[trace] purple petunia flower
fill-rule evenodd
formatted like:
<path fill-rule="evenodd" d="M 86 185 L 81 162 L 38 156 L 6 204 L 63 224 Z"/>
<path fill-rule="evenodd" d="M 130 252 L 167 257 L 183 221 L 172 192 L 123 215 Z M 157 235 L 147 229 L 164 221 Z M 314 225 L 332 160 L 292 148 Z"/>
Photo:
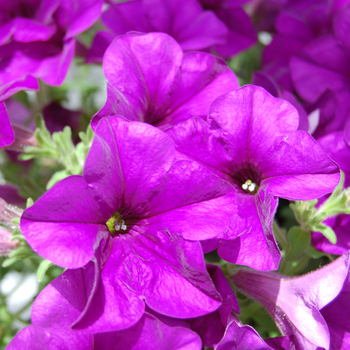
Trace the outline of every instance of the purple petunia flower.
<path fill-rule="evenodd" d="M 272 316 L 283 335 L 290 336 L 296 350 L 337 349 L 346 349 L 338 346 L 346 332 L 347 339 L 350 329 L 347 324 L 341 322 L 347 318 L 346 312 L 349 308 L 348 294 L 349 290 L 349 252 L 332 263 L 318 270 L 303 276 L 290 278 L 273 273 L 241 269 L 230 278 L 234 285 L 247 295 L 261 303 Z"/>
<path fill-rule="evenodd" d="M 99 18 L 102 6 L 102 0 L 80 0 L 76 1 L 62 0 L 23 0 L 13 1 L 1 0 L 0 5 L 0 56 L 1 60 L 0 69 L 0 80 L 1 84 L 0 101 L 21 90 L 38 90 L 39 86 L 36 78 L 39 78 L 49 85 L 60 85 L 64 79 L 74 55 L 75 41 L 74 37 L 86 30 Z"/>
<path fill-rule="evenodd" d="M 211 50 L 223 57 L 228 58 L 256 43 L 256 33 L 249 17 L 242 8 L 242 4 L 246 1 L 232 0 L 135 0 L 126 2 L 118 2 L 109 1 L 110 7 L 102 14 L 102 21 L 109 31 L 101 31 L 97 33 L 87 57 L 87 62 L 100 62 L 106 49 L 115 37 L 134 31 L 147 33 L 152 32 L 161 32 L 169 34 L 178 42 L 184 51 L 203 50 Z"/>
<path fill-rule="evenodd" d="M 292 57 L 290 61 L 291 75 L 295 88 L 299 95 L 306 101 L 313 104 L 313 108 L 319 108 L 322 112 L 320 120 L 320 126 L 321 130 L 317 133 L 317 137 L 323 136 L 331 132 L 340 131 L 344 129 L 349 120 L 350 112 L 350 105 L 349 100 L 350 92 L 349 88 L 350 80 L 350 68 L 349 59 L 350 51 L 348 52 L 338 43 L 337 38 L 331 35 L 325 35 L 313 41 Z"/>
<path fill-rule="evenodd" d="M 332 5 L 332 1 L 322 0 L 315 0 L 303 1 L 298 0 L 294 1 L 285 1 L 280 12 L 276 18 L 274 26 L 277 32 L 272 41 L 264 50 L 262 56 L 262 70 L 272 76 L 280 86 L 289 91 L 293 91 L 293 84 L 290 75 L 289 62 L 292 56 L 297 53 L 306 45 L 316 38 L 332 31 L 332 20 L 339 9 Z"/>
<path fill-rule="evenodd" d="M 89 299 L 93 308 L 98 309 L 86 314 L 79 322 L 79 327 L 95 332 L 119 329 L 131 326 L 142 316 L 146 304 L 154 310 L 168 316 L 179 318 L 195 317 L 214 311 L 219 307 L 220 299 L 206 271 L 199 243 L 184 240 L 181 236 L 206 239 L 222 235 L 228 225 L 235 210 L 234 193 L 229 185 L 195 162 L 177 159 L 173 141 L 160 130 L 144 123 L 126 121 L 122 118 L 102 119 L 96 130 L 95 138 L 86 161 L 83 176 L 71 176 L 58 183 L 46 193 L 31 207 L 25 211 L 21 219 L 21 230 L 27 241 L 36 252 L 60 266 L 71 268 L 79 268 L 95 257 L 102 281 L 95 298 Z M 108 259 L 96 259 L 97 249 L 100 244 L 107 245 Z M 119 316 L 110 320 L 107 313 L 112 310 Z"/>
<path fill-rule="evenodd" d="M 242 5 L 252 0 L 199 0 L 203 7 L 207 10 L 212 10 L 217 16 L 226 26 L 228 30 L 227 38 L 225 44 L 217 44 L 210 49 L 220 56 L 226 59 L 242 51 L 247 49 L 257 42 L 257 36 L 252 22 L 250 18 L 242 8 Z"/>
<path fill-rule="evenodd" d="M 78 349 L 91 350 L 95 349 L 104 350 L 132 350 L 152 348 L 159 350 L 173 349 L 178 350 L 198 350 L 202 349 L 200 337 L 187 327 L 180 324 L 169 325 L 161 321 L 161 316 L 156 313 L 145 312 L 139 321 L 131 327 L 125 330 L 90 334 L 72 330 L 71 326 L 84 310 L 89 294 L 89 282 L 94 274 L 93 263 L 89 263 L 85 268 L 68 270 L 46 287 L 36 299 L 33 305 L 31 318 L 32 324 L 19 332 L 9 345 L 7 350 L 14 350 L 26 348 L 34 349 Z M 114 317 L 113 312 L 108 317 Z"/>
<path fill-rule="evenodd" d="M 237 350 L 241 349 L 258 350 L 272 350 L 275 348 L 269 346 L 251 326 L 247 325 L 242 325 L 236 317 L 235 317 L 228 326 L 225 332 L 224 336 L 219 343 L 215 348 L 215 350 Z"/>
<path fill-rule="evenodd" d="M 5 104 L 4 102 L 0 102 L 0 147 L 4 147 L 9 145 L 13 143 L 14 139 L 14 135 L 8 116 Z"/>
<path fill-rule="evenodd" d="M 222 241 L 218 240 L 205 242 L 204 250 L 208 251 L 217 248 L 220 256 L 227 261 L 264 270 L 278 269 L 280 254 L 273 236 L 272 223 L 278 202 L 278 197 L 294 200 L 308 200 L 317 198 L 332 191 L 339 181 L 339 168 L 330 160 L 322 149 L 308 133 L 298 129 L 299 117 L 294 107 L 287 102 L 273 97 L 262 88 L 254 86 L 246 86 L 238 90 L 222 95 L 213 102 L 209 110 L 208 123 L 199 118 L 192 118 L 165 131 L 175 142 L 177 150 L 185 156 L 203 163 L 215 173 L 233 185 L 237 191 L 237 209 L 233 222 Z"/>
<path fill-rule="evenodd" d="M 108 49 L 104 57 L 103 66 L 108 83 L 107 88 L 108 97 L 105 105 L 94 117 L 92 121 L 92 128 L 96 127 L 100 119 L 106 116 L 123 115 L 128 119 L 146 122 L 163 128 L 194 116 L 206 116 L 210 103 L 217 97 L 226 92 L 239 88 L 236 76 L 227 66 L 224 61 L 206 53 L 196 52 L 184 54 L 174 39 L 164 33 L 153 33 L 149 34 L 131 34 L 117 38 Z"/>

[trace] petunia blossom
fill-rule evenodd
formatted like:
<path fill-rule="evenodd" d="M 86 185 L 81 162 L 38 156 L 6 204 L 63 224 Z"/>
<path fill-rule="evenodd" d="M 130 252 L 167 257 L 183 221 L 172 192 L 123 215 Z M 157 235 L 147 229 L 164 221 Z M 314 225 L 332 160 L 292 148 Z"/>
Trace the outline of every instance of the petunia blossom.
<path fill-rule="evenodd" d="M 224 336 L 219 343 L 215 348 L 215 350 L 236 350 L 240 349 L 261 350 L 273 350 L 274 348 L 269 346 L 251 326 L 247 325 L 242 325 L 236 317 L 235 317 L 228 326 L 225 332 Z"/>
<path fill-rule="evenodd" d="M 93 43 L 88 57 L 88 61 L 101 61 L 104 52 L 113 38 L 131 31 L 144 32 L 144 33 L 155 32 L 161 32 L 166 33 L 173 37 L 181 46 L 184 51 L 189 51 L 207 49 L 216 44 L 223 44 L 227 41 L 228 29 L 224 23 L 217 17 L 213 11 L 204 9 L 198 0 L 134 0 L 126 2 L 119 2 L 109 1 L 110 7 L 102 14 L 102 22 L 108 28 L 109 32 L 99 32 L 96 36 Z"/>
<path fill-rule="evenodd" d="M 36 349 L 74 349 L 91 350 L 95 349 L 104 350 L 139 350 L 148 348 L 152 344 L 153 349 L 162 350 L 172 349 L 177 350 L 198 350 L 202 349 L 200 337 L 187 327 L 165 324 L 154 314 L 146 312 L 136 324 L 125 330 L 111 332 L 93 333 L 85 333 L 70 329 L 71 326 L 83 311 L 89 295 L 89 281 L 94 274 L 93 263 L 89 263 L 85 268 L 68 270 L 47 286 L 39 295 L 34 302 L 31 315 L 32 325 L 28 326 L 18 333 L 6 349 L 11 350 L 17 350 L 25 348 Z M 113 313 L 108 316 L 113 318 Z"/>
<path fill-rule="evenodd" d="M 322 119 L 322 124 L 323 134 L 319 134 L 318 137 L 328 133 L 343 130 L 349 120 L 350 112 L 350 105 L 349 100 L 350 92 L 349 88 L 350 80 L 350 70 L 349 57 L 350 51 L 348 52 L 338 43 L 337 38 L 332 35 L 325 35 L 315 40 L 314 40 L 292 57 L 290 61 L 291 75 L 294 86 L 298 94 L 306 101 L 315 105 L 314 108 L 318 107 L 326 110 Z M 328 109 L 332 109 L 331 118 L 327 118 Z"/>
<path fill-rule="evenodd" d="M 104 72 L 108 81 L 107 88 L 108 97 L 105 105 L 94 117 L 92 121 L 93 129 L 102 117 L 121 115 L 130 120 L 136 120 L 149 123 L 159 127 L 165 128 L 178 122 L 196 116 L 205 117 L 212 100 L 224 93 L 239 88 L 239 84 L 235 75 L 227 66 L 224 61 L 209 54 L 198 52 L 184 53 L 176 41 L 166 34 L 160 33 L 152 33 L 148 34 L 130 34 L 116 38 L 106 52 L 103 63 Z"/>
<path fill-rule="evenodd" d="M 293 83 L 291 79 L 290 72 L 294 69 L 289 67 L 290 59 L 307 45 L 319 37 L 333 32 L 332 23 L 339 9 L 333 1 L 322 0 L 296 1 L 287 1 L 283 3 L 280 2 L 280 11 L 276 17 L 274 25 L 276 32 L 271 43 L 264 49 L 262 56 L 262 70 L 272 76 L 282 88 L 292 92 L 293 90 Z"/>
<path fill-rule="evenodd" d="M 262 88 L 255 86 L 246 86 L 240 89 L 223 95 L 217 98 L 210 107 L 207 122 L 200 118 L 192 118 L 165 131 L 175 141 L 176 149 L 187 158 L 196 160 L 204 164 L 216 174 L 232 184 L 237 190 L 237 209 L 233 222 L 222 241 L 218 240 L 204 242 L 204 250 L 209 251 L 218 248 L 219 255 L 229 262 L 245 265 L 262 270 L 278 269 L 280 254 L 273 236 L 272 223 L 277 206 L 279 197 L 291 200 L 309 200 L 318 198 L 332 191 L 339 181 L 339 171 L 338 167 L 307 132 L 298 129 L 299 117 L 295 108 L 287 102 L 272 96 Z M 190 234 L 184 237 L 190 239 Z"/>
<path fill-rule="evenodd" d="M 13 1 L 1 0 L 0 5 L 0 56 L 1 60 L 0 69 L 0 101 L 21 90 L 39 90 L 39 85 L 36 78 L 43 80 L 46 84 L 55 86 L 60 85 L 65 77 L 74 55 L 75 45 L 75 37 L 90 27 L 99 18 L 102 7 L 102 0 L 80 0 L 76 1 L 54 0 L 23 0 Z"/>
<path fill-rule="evenodd" d="M 102 280 L 95 301 L 91 300 L 92 307 L 100 310 L 92 313 L 101 316 L 97 321 L 86 314 L 79 322 L 79 327 L 93 331 L 121 329 L 133 325 L 142 315 L 146 304 L 155 311 L 176 318 L 196 317 L 214 311 L 219 307 L 221 298 L 216 292 L 205 268 L 202 251 L 198 242 L 186 241 L 182 236 L 209 238 L 223 235 L 235 209 L 234 198 L 235 194 L 229 185 L 194 161 L 177 160 L 173 141 L 160 130 L 145 123 L 127 121 L 119 117 L 102 119 L 96 130 L 95 137 L 86 161 L 83 176 L 71 176 L 59 182 L 23 213 L 21 220 L 21 230 L 27 241 L 37 253 L 63 267 L 80 268 L 96 257 L 96 250 L 100 244 L 109 244 L 108 260 L 99 263 Z M 107 310 L 118 310 L 119 317 L 109 319 Z M 107 303 L 100 309 L 104 298 Z"/>
<path fill-rule="evenodd" d="M 291 336 L 296 350 L 337 349 L 346 349 L 335 345 L 335 341 L 341 344 L 341 339 L 349 330 L 348 324 L 344 324 L 338 329 L 337 324 L 341 324 L 343 320 L 347 317 L 345 309 L 339 313 L 336 313 L 342 303 L 343 308 L 349 309 L 349 302 L 342 297 L 349 291 L 348 283 L 349 263 L 349 252 L 335 261 L 314 272 L 298 277 L 287 277 L 272 273 L 241 269 L 235 274 L 229 277 L 235 286 L 244 293 L 262 304 L 272 316 L 283 335 Z M 327 321 L 327 317 L 333 318 L 333 324 Z M 333 335 L 333 331 L 337 336 L 336 340 Z"/>
<path fill-rule="evenodd" d="M 211 50 L 221 57 L 228 59 L 232 56 L 237 54 L 242 51 L 247 49 L 257 42 L 257 35 L 252 22 L 248 15 L 241 6 L 251 0 L 199 0 L 204 9 L 213 11 L 216 15 L 226 26 L 228 30 L 226 41 L 224 44 L 217 44 L 212 47 Z"/>

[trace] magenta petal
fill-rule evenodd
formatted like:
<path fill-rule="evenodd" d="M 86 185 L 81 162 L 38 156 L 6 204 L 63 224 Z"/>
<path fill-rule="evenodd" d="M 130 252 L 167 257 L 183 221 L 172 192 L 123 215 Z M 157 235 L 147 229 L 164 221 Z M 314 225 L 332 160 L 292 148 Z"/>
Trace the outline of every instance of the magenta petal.
<path fill-rule="evenodd" d="M 33 249 L 41 255 L 56 264 L 63 267 L 76 268 L 84 265 L 94 256 L 94 248 L 102 238 L 109 234 L 105 225 L 111 213 L 100 212 L 101 210 L 93 198 L 93 192 L 89 189 L 88 185 L 81 176 L 71 176 L 55 185 L 51 190 L 38 199 L 34 206 L 27 209 L 23 214 L 21 221 L 21 229 L 23 234 L 26 238 Z M 71 193 L 75 193 L 74 197 Z"/>
<path fill-rule="evenodd" d="M 69 39 L 64 42 L 62 51 L 57 54 L 53 56 L 48 57 L 42 61 L 36 72 L 35 76 L 43 80 L 46 84 L 56 86 L 61 85 L 68 71 L 68 69 L 73 59 L 74 55 L 75 43 L 75 39 Z M 51 74 L 54 70 L 55 74 Z"/>
<path fill-rule="evenodd" d="M 215 97 L 232 90 L 234 90 L 240 87 L 235 75 L 227 66 L 225 62 L 211 55 L 199 52 L 193 52 L 184 54 L 181 69 L 181 76 L 176 89 L 169 100 L 169 108 L 164 119 L 159 121 L 157 125 L 160 126 L 170 124 L 174 124 L 191 117 L 202 116 L 205 120 L 210 105 Z"/>
<path fill-rule="evenodd" d="M 219 267 L 211 265 L 207 265 L 207 269 L 215 285 L 223 300 L 222 304 L 218 310 L 207 315 L 193 319 L 188 320 L 191 326 L 191 329 L 197 332 L 201 337 L 203 341 L 203 345 L 207 347 L 213 347 L 220 341 L 224 334 L 227 326 L 233 317 L 232 312 L 239 313 L 239 306 L 235 295 L 231 287 L 225 277 L 222 271 Z"/>
<path fill-rule="evenodd" d="M 94 195 L 94 199 L 105 213 L 107 213 L 108 219 L 116 209 L 121 207 L 123 203 L 124 187 L 124 178 L 120 158 L 116 136 L 112 128 L 111 124 L 107 119 L 103 119 L 99 124 L 94 135 L 93 143 L 87 157 L 84 168 L 84 179 L 89 185 L 89 189 L 93 191 Z"/>
<path fill-rule="evenodd" d="M 193 22 L 189 24 L 185 31 L 176 35 L 176 38 L 179 43 L 184 51 L 197 50 L 202 50 L 216 44 L 221 44 L 225 43 L 227 37 L 228 31 L 225 25 L 213 12 L 209 11 L 205 11 L 198 15 Z"/>
<path fill-rule="evenodd" d="M 163 323 L 158 319 L 149 313 L 145 313 L 138 323 L 130 328 L 117 332 L 102 333 L 94 335 L 94 344 L 97 349 L 120 350 L 142 350 L 147 349 L 151 345 L 153 349 L 162 350 L 200 350 L 202 347 L 201 340 L 197 334 L 190 330 L 182 327 L 170 327 Z"/>
<path fill-rule="evenodd" d="M 227 8 L 219 9 L 216 12 L 219 17 L 225 24 L 229 30 L 227 37 L 226 43 L 222 45 L 215 45 L 215 50 L 221 57 L 228 58 L 248 48 L 256 43 L 257 39 L 256 33 L 252 23 L 249 17 L 246 12 L 242 9 L 238 8 L 231 9 Z"/>
<path fill-rule="evenodd" d="M 105 74 L 107 79 L 111 85 L 121 91 L 130 104 L 134 106 L 134 113 L 143 121 L 146 110 L 150 117 L 155 111 L 156 115 L 152 117 L 156 117 L 167 109 L 166 101 L 173 88 L 174 80 L 177 74 L 182 61 L 182 52 L 175 40 L 163 33 L 153 33 L 148 35 L 140 35 L 136 34 L 125 36 L 118 38 L 113 42 L 105 53 L 103 65 Z M 108 115 L 114 115 L 117 113 L 111 113 Z M 154 71 L 156 65 L 157 72 Z M 151 118 L 148 122 L 153 122 Z M 118 65 L 114 64 L 118 61 Z"/>
<path fill-rule="evenodd" d="M 213 285 L 206 270 L 203 259 L 202 252 L 198 243 L 186 241 L 175 235 L 159 232 L 152 237 L 138 234 L 134 232 L 132 237 L 124 237 L 120 235 L 119 239 L 114 239 L 113 249 L 104 268 L 102 275 L 103 280 L 108 279 L 115 287 L 120 286 L 126 287 L 131 291 L 143 298 L 149 307 L 161 314 L 178 318 L 196 317 L 216 310 L 220 305 L 220 298 Z"/>
<path fill-rule="evenodd" d="M 348 34 L 350 30 L 350 5 L 346 6 L 340 11 L 335 18 L 333 23 L 335 35 L 337 39 L 337 40 L 350 54 L 350 44 L 348 36 Z"/>
<path fill-rule="evenodd" d="M 6 348 L 8 350 L 21 350 L 26 349 L 37 350 L 47 349 L 54 350 L 67 350 L 71 349 L 88 350 L 93 349 L 93 339 L 91 335 L 87 334 L 75 333 L 69 330 L 47 329 L 33 325 L 29 325 L 20 331 Z"/>
<path fill-rule="evenodd" d="M 137 120 L 153 124 L 163 128 L 193 116 L 199 116 L 206 117 L 208 108 L 213 99 L 223 93 L 239 87 L 236 77 L 223 61 L 211 55 L 203 53 L 190 53 L 184 55 L 179 45 L 169 36 L 163 33 L 151 33 L 146 35 L 136 34 L 131 34 L 115 39 L 106 52 L 103 65 L 106 76 L 109 82 L 107 88 L 108 97 L 105 105 L 94 117 L 92 124 L 94 129 L 101 117 L 121 115 L 130 120 Z M 129 109 L 132 104 L 134 109 Z M 118 66 L 114 63 L 118 61 Z"/>
<path fill-rule="evenodd" d="M 292 78 L 296 89 L 299 95 L 308 102 L 315 102 L 328 88 L 334 92 L 338 92 L 349 86 L 349 75 L 350 73 L 348 61 L 348 56 L 344 50 L 338 44 L 333 36 L 327 35 L 313 41 L 308 45 L 297 55 L 291 59 L 290 64 Z"/>
<path fill-rule="evenodd" d="M 103 0 L 77 0 L 74 2 L 61 2 L 61 6 L 66 12 L 69 16 L 69 26 L 67 31 L 65 35 L 65 40 L 70 39 L 78 35 L 93 25 L 97 21 L 100 16 L 102 10 Z"/>
<path fill-rule="evenodd" d="M 303 131 L 298 131 L 289 135 L 285 140 L 280 143 L 275 145 L 276 156 L 269 160 L 269 169 L 266 169 L 263 176 L 266 180 L 263 181 L 269 192 L 273 193 L 277 196 L 291 200 L 309 200 L 320 197 L 332 191 L 339 182 L 340 176 L 338 167 L 331 159 L 327 157 L 325 152 L 307 132 Z"/>
<path fill-rule="evenodd" d="M 8 146 L 9 145 L 13 143 L 14 139 L 14 135 L 8 116 L 5 104 L 4 102 L 0 102 L 0 147 Z"/>
<path fill-rule="evenodd" d="M 215 350 L 232 350 L 236 349 L 263 350 L 274 350 L 269 346 L 265 342 L 260 336 L 254 329 L 253 327 L 247 325 L 243 326 L 239 321 L 235 319 L 231 323 L 227 328 L 225 334 L 223 338 L 220 342 L 215 348 Z"/>
<path fill-rule="evenodd" d="M 245 219 L 245 229 L 242 225 L 241 233 L 237 238 L 231 241 L 222 240 L 219 245 L 218 250 L 218 254 L 225 260 L 236 264 L 245 265 L 258 270 L 274 270 L 278 269 L 280 258 L 280 253 L 273 235 L 272 223 L 278 203 L 278 199 L 267 193 L 262 192 L 262 191 L 255 196 L 249 195 L 241 195 L 238 201 L 239 205 L 238 214 Z"/>

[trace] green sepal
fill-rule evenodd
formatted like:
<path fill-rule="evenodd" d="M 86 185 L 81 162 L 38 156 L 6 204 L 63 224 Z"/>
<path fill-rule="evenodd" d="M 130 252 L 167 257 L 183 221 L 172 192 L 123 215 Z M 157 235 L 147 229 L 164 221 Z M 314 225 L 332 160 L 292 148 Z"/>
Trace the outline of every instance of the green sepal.
<path fill-rule="evenodd" d="M 20 218 L 18 217 L 14 218 L 10 221 L 14 224 L 20 224 Z"/>
<path fill-rule="evenodd" d="M 29 197 L 28 199 L 27 197 L 26 208 L 27 208 L 31 207 L 34 203 L 33 199 Z"/>
<path fill-rule="evenodd" d="M 324 224 L 320 223 L 320 224 L 311 228 L 313 232 L 321 232 L 332 244 L 336 244 L 337 242 L 337 238 L 335 233 L 332 228 Z"/>
<path fill-rule="evenodd" d="M 297 226 L 293 226 L 288 232 L 287 236 L 290 243 L 290 247 L 286 255 L 286 260 L 289 261 L 294 261 L 299 259 L 308 249 L 310 245 L 311 240 L 311 236 L 309 231 L 306 231 Z"/>
<path fill-rule="evenodd" d="M 7 258 L 3 261 L 2 266 L 3 267 L 5 268 L 10 266 L 17 261 L 23 259 L 19 256 L 18 256 L 11 258 Z"/>
<path fill-rule="evenodd" d="M 24 256 L 28 257 L 32 255 L 33 253 L 33 251 L 27 247 L 24 247 L 22 246 L 18 248 L 11 251 L 9 255 L 10 259 L 11 258 L 18 256 Z"/>
<path fill-rule="evenodd" d="M 47 270 L 52 266 L 53 266 L 52 262 L 48 260 L 43 260 L 40 264 L 37 270 L 37 278 L 39 282 L 43 282 L 42 281 L 45 275 Z"/>

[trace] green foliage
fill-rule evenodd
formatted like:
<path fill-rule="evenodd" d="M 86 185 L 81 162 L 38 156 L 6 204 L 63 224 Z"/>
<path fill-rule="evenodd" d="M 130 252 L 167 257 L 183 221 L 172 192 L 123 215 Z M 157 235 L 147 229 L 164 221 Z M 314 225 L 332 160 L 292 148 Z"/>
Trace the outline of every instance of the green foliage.
<path fill-rule="evenodd" d="M 328 218 L 340 214 L 350 214 L 350 209 L 348 195 L 349 197 L 349 189 L 343 190 L 344 180 L 344 175 L 341 171 L 341 178 L 337 186 L 329 198 L 318 208 L 315 207 L 319 200 L 308 201 L 302 202 L 300 201 L 290 204 L 290 208 L 294 211 L 295 216 L 304 231 L 321 232 L 331 243 L 336 244 L 337 238 L 335 233 L 332 228 L 324 224 L 323 221 Z"/>
<path fill-rule="evenodd" d="M 86 132 L 80 132 L 79 135 L 81 141 L 75 146 L 72 140 L 72 133 L 70 127 L 66 126 L 62 132 L 55 132 L 51 135 L 47 129 L 44 121 L 41 116 L 36 116 L 36 125 L 35 136 L 38 142 L 38 146 L 28 146 L 23 153 L 18 157 L 22 160 L 27 160 L 37 158 L 49 158 L 59 163 L 65 169 L 56 171 L 46 185 L 46 189 L 50 188 L 59 181 L 73 174 L 81 174 L 84 166 L 86 157 L 91 145 L 93 137 L 93 133 L 91 127 L 88 127 Z"/>
<path fill-rule="evenodd" d="M 310 245 L 311 240 L 311 236 L 309 231 L 306 231 L 297 226 L 294 227 L 293 227 L 288 231 L 288 235 L 287 235 L 289 243 L 290 243 L 288 252 L 286 254 L 285 259 L 288 261 L 292 261 L 297 260 L 302 257 L 302 256 L 308 249 Z"/>

